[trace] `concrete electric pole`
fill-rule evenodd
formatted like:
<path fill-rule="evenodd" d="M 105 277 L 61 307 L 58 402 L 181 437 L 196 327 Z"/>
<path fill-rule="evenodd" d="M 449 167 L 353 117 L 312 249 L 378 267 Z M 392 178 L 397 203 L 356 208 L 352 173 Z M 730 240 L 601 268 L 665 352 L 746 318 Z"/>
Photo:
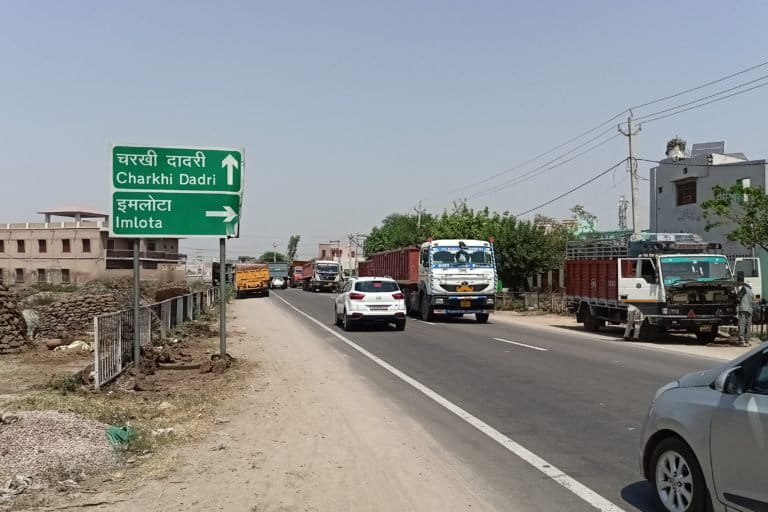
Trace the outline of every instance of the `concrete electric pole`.
<path fill-rule="evenodd" d="M 278 244 L 277 242 L 273 242 L 272 247 L 273 245 L 273 263 L 276 263 L 276 250 L 278 246 Z"/>
<path fill-rule="evenodd" d="M 422 208 L 422 202 L 423 201 L 419 200 L 418 207 L 413 209 L 417 214 L 417 229 L 419 229 L 420 231 L 422 214 L 426 212 L 426 210 Z"/>
<path fill-rule="evenodd" d="M 633 144 L 633 138 L 641 129 L 640 124 L 633 130 L 631 113 L 627 120 L 627 131 L 623 130 L 621 125 L 618 126 L 618 131 L 628 138 L 629 152 L 628 160 L 631 184 L 631 202 L 632 218 L 633 238 L 638 239 L 641 233 L 639 205 L 639 183 L 637 171 L 637 162 L 634 155 Z"/>

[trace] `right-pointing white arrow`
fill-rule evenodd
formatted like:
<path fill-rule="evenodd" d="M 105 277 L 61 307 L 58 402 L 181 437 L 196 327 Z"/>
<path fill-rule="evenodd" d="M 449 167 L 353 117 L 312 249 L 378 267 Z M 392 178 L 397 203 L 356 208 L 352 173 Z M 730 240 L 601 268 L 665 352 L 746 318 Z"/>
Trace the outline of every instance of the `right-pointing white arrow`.
<path fill-rule="evenodd" d="M 227 167 L 227 185 L 234 185 L 234 173 L 233 169 L 238 169 L 239 167 L 238 161 L 229 153 L 222 161 L 222 168 Z"/>
<path fill-rule="evenodd" d="M 230 222 L 235 219 L 239 215 L 229 206 L 224 206 L 224 211 L 215 210 L 217 211 L 205 211 L 206 217 L 221 217 L 223 218 L 222 222 Z"/>

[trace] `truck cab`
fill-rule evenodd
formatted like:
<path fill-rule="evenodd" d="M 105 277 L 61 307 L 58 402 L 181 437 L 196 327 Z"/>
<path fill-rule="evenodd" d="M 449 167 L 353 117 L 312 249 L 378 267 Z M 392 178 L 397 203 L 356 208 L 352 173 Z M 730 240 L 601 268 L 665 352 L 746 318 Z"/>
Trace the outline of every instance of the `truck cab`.
<path fill-rule="evenodd" d="M 446 240 L 432 240 L 422 244 L 419 251 L 418 292 L 409 296 L 409 308 L 411 312 L 419 311 L 424 320 L 429 320 L 437 315 L 453 317 L 460 317 L 466 314 L 474 314 L 479 323 L 487 322 L 490 312 L 493 311 L 497 279 L 495 257 L 492 244 L 488 241 L 450 239 Z"/>

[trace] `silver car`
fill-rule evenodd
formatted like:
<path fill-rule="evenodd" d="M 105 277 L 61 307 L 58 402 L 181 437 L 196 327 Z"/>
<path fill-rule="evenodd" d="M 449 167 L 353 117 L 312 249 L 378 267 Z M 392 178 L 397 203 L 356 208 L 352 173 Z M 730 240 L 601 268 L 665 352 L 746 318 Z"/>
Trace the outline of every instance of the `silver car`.
<path fill-rule="evenodd" d="M 652 402 L 642 430 L 640 458 L 643 475 L 652 483 L 657 498 L 663 509 L 671 512 L 728 511 L 768 511 L 768 348 L 763 344 L 727 364 L 711 370 L 689 374 L 660 388 Z"/>

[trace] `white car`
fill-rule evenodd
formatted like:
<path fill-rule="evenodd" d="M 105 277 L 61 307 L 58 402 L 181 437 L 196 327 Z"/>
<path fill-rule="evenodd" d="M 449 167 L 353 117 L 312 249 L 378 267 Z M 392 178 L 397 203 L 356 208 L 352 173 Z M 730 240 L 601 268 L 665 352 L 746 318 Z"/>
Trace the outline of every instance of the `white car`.
<path fill-rule="evenodd" d="M 280 288 L 282 289 L 286 288 L 286 283 L 284 279 L 280 277 L 273 277 L 270 285 L 272 289 L 276 289 Z"/>
<path fill-rule="evenodd" d="M 395 281 L 389 278 L 379 277 L 360 277 L 347 280 L 339 295 L 335 299 L 334 304 L 333 317 L 335 324 L 341 326 L 346 330 L 351 330 L 354 325 L 365 323 L 394 324 L 397 330 L 404 331 L 406 324 L 406 311 L 404 295 Z"/>

